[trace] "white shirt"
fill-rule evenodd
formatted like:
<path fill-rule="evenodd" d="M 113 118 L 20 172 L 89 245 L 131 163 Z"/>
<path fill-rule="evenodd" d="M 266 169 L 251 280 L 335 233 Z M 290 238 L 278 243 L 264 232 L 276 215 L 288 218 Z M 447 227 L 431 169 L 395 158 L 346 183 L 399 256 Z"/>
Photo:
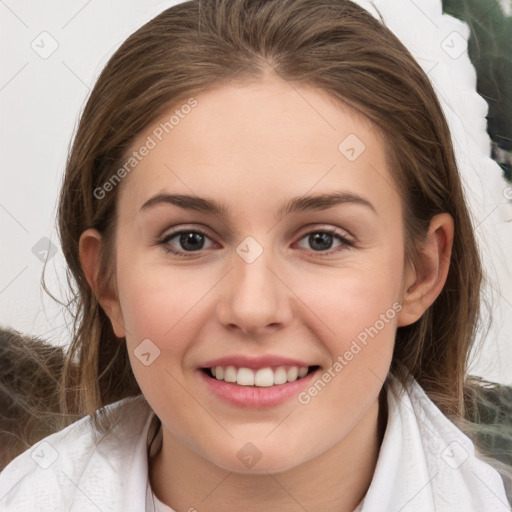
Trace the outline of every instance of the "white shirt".
<path fill-rule="evenodd" d="M 153 498 L 148 476 L 148 435 L 155 416 L 144 398 L 140 397 L 123 400 L 105 408 L 116 424 L 111 432 L 100 439 L 88 416 L 46 438 L 13 460 L 0 475 L 0 511 L 5 512 L 85 511 L 122 512 L 175 512 Z M 444 416 L 415 381 L 411 380 L 405 388 L 391 375 L 387 388 L 388 420 L 373 479 L 357 512 L 510 512 L 502 480 L 496 470 L 476 458 L 472 441 Z"/>

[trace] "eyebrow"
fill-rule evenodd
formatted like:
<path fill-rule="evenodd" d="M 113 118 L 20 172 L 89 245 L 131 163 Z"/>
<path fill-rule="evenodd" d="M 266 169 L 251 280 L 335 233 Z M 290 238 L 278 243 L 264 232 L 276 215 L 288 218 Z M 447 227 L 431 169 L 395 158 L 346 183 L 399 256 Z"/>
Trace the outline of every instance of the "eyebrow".
<path fill-rule="evenodd" d="M 355 204 L 365 206 L 378 215 L 375 208 L 371 202 L 361 196 L 348 192 L 342 191 L 338 191 L 333 193 L 294 197 L 286 202 L 278 211 L 276 215 L 279 217 L 298 212 L 319 211 L 331 208 L 338 205 L 349 204 Z M 227 217 L 228 209 L 227 205 L 212 199 L 190 195 L 161 193 L 150 198 L 141 206 L 141 213 L 151 208 L 163 204 L 171 204 L 187 210 L 192 210 L 217 215 L 223 217 Z"/>

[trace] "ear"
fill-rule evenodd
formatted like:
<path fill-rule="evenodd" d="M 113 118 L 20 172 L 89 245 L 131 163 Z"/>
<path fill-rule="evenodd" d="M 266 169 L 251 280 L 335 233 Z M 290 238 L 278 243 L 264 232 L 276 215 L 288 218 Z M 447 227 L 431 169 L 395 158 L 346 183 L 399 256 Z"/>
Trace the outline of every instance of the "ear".
<path fill-rule="evenodd" d="M 105 288 L 98 279 L 100 267 L 100 255 L 102 239 L 101 235 L 96 229 L 88 229 L 82 233 L 79 242 L 79 258 L 87 281 L 98 301 L 111 321 L 114 332 L 117 337 L 122 338 L 125 336 L 125 330 L 123 317 L 117 292 L 112 284 Z"/>
<path fill-rule="evenodd" d="M 454 225 L 452 216 L 448 212 L 433 216 L 426 239 L 419 248 L 419 257 L 414 269 L 409 264 L 406 270 L 401 304 L 402 308 L 398 316 L 398 327 L 410 325 L 419 319 L 435 300 L 441 292 L 445 283 L 448 274 L 453 243 Z"/>

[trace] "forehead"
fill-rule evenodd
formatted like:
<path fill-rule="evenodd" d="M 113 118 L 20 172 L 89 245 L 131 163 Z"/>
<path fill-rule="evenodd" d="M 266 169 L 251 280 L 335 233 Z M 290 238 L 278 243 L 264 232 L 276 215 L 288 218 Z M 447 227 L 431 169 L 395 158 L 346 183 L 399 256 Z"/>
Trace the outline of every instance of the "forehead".
<path fill-rule="evenodd" d="M 358 195 L 377 196 L 390 207 L 399 200 L 395 184 L 386 166 L 384 140 L 379 129 L 358 111 L 318 89 L 266 77 L 263 81 L 239 85 L 223 85 L 194 96 L 195 107 L 183 107 L 194 103 L 186 100 L 174 106 L 136 137 L 128 154 L 146 145 L 151 147 L 123 181 L 120 201 L 129 209 L 140 208 L 151 195 L 168 192 L 222 198 L 224 204 L 236 204 L 240 208 L 270 208 L 270 202 L 276 202 L 276 211 L 285 198 L 342 189 Z"/>

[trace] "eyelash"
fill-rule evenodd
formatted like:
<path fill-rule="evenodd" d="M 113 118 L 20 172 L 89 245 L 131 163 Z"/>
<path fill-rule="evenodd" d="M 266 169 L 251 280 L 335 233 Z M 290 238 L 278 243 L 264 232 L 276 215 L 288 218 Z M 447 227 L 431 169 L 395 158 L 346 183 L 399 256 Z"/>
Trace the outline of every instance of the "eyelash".
<path fill-rule="evenodd" d="M 205 237 L 210 238 L 206 232 L 198 228 L 192 229 L 183 229 L 170 233 L 156 243 L 161 245 L 165 252 L 179 257 L 186 258 L 201 251 L 178 251 L 172 248 L 168 245 L 169 241 L 176 237 L 178 235 L 185 233 L 194 233 L 199 234 Z M 343 244 L 341 247 L 350 248 L 354 247 L 354 243 L 342 235 L 335 228 L 324 228 L 310 231 L 302 235 L 299 241 L 308 236 L 308 235 L 320 233 L 332 235 L 336 238 Z M 340 247 L 327 251 L 308 251 L 309 254 L 327 256 L 340 251 Z"/>

